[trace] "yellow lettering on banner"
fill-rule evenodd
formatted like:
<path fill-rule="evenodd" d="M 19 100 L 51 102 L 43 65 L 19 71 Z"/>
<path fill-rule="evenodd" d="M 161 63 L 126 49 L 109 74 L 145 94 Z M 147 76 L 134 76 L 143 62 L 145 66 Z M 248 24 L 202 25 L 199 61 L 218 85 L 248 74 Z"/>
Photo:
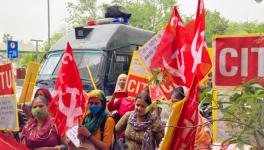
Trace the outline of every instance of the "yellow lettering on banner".
<path fill-rule="evenodd" d="M 32 62 L 29 62 L 27 68 L 26 75 L 23 85 L 22 91 L 19 99 L 19 103 L 21 103 L 30 102 L 32 98 L 34 87 L 36 83 L 37 79 L 38 71 L 39 73 L 40 64 Z"/>

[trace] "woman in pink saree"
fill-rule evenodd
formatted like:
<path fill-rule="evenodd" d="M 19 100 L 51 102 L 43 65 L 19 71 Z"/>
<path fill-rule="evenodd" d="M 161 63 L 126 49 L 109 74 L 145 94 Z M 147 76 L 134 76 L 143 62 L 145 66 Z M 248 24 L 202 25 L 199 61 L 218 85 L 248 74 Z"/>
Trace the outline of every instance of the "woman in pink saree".
<path fill-rule="evenodd" d="M 48 112 L 48 101 L 46 97 L 42 96 L 38 96 L 33 100 L 32 105 L 32 114 L 33 118 L 30 118 L 30 119 L 27 123 L 22 130 L 22 135 L 21 140 L 23 144 L 32 149 L 43 150 L 53 150 L 66 149 L 66 146 L 62 144 L 60 136 L 58 135 L 56 127 L 53 119 Z"/>

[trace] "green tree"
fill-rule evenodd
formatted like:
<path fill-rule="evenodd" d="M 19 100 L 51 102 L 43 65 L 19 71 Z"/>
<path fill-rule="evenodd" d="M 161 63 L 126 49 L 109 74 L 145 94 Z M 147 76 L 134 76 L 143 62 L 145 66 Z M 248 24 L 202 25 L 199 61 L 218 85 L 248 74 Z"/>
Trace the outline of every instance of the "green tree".
<path fill-rule="evenodd" d="M 224 143 L 237 143 L 240 145 L 246 144 L 251 145 L 257 148 L 257 150 L 264 150 L 264 116 L 263 118 L 264 112 L 264 88 L 257 85 L 260 81 L 263 83 L 263 79 L 261 80 L 256 80 L 248 82 L 239 87 L 240 91 L 231 95 L 227 95 L 228 101 L 224 100 L 219 100 L 219 108 L 223 114 L 222 121 L 227 121 L 226 125 L 236 132 L 230 133 L 231 137 L 225 140 Z"/>
<path fill-rule="evenodd" d="M 62 35 L 63 37 L 65 33 L 61 32 L 59 32 L 54 34 L 53 34 L 51 38 L 50 37 L 50 42 L 51 46 L 55 44 L 61 37 L 62 39 Z M 42 51 L 46 51 L 45 52 L 49 51 L 50 47 L 51 48 L 48 43 L 47 41 L 45 42 L 44 43 L 42 49 Z"/>
<path fill-rule="evenodd" d="M 139 0 L 113 0 L 111 4 L 123 6 L 128 9 L 132 14 L 132 16 L 128 23 L 133 26 L 154 31 L 158 31 L 162 29 L 167 23 L 171 13 L 172 8 L 176 1 L 169 0 L 171 1 L 155 0 L 143 0 L 145 1 Z M 73 2 L 67 2 L 67 9 L 70 15 L 66 20 L 70 28 L 78 26 L 84 26 L 87 20 L 92 20 L 104 17 L 103 13 L 108 5 L 106 4 L 97 5 L 97 0 L 76 0 Z"/>
<path fill-rule="evenodd" d="M 162 29 L 167 23 L 171 14 L 175 1 L 152 0 L 146 0 L 142 1 L 136 0 L 138 1 L 130 0 L 113 0 L 113 4 L 121 5 L 122 6 L 128 9 L 132 14 L 131 18 L 128 22 L 133 26 L 153 31 L 158 31 Z"/>
<path fill-rule="evenodd" d="M 264 0 L 255 0 L 255 2 L 260 3 Z"/>
<path fill-rule="evenodd" d="M 18 67 L 25 68 L 26 68 L 27 64 L 32 61 L 39 63 L 40 63 L 40 59 L 37 59 L 43 56 L 43 54 L 41 53 L 39 54 L 35 52 L 33 52 L 31 53 L 21 54 L 19 59 L 18 59 L 16 63 L 18 66 Z"/>
<path fill-rule="evenodd" d="M 68 28 L 70 28 L 78 26 L 84 26 L 88 20 L 94 20 L 102 17 L 102 5 L 98 6 L 97 5 L 97 0 L 74 0 L 76 1 L 71 1 L 67 3 L 67 11 L 68 11 L 70 15 L 67 19 L 66 17 L 66 21 L 68 24 Z"/>
<path fill-rule="evenodd" d="M 2 38 L 3 42 L 6 43 L 7 43 L 8 40 L 12 40 L 13 39 L 13 35 L 12 37 L 9 33 L 5 33 Z"/>
<path fill-rule="evenodd" d="M 212 36 L 216 34 L 219 35 L 219 34 L 223 34 L 225 30 L 228 26 L 228 19 L 225 18 L 221 16 L 221 14 L 219 12 L 215 11 L 206 10 L 205 14 L 206 26 L 205 34 L 206 38 L 207 44 L 208 47 L 212 47 Z"/>
<path fill-rule="evenodd" d="M 264 23 L 250 22 L 236 23 L 238 22 L 230 22 L 224 33 L 227 34 L 240 34 L 257 33 L 263 33 L 264 31 Z"/>

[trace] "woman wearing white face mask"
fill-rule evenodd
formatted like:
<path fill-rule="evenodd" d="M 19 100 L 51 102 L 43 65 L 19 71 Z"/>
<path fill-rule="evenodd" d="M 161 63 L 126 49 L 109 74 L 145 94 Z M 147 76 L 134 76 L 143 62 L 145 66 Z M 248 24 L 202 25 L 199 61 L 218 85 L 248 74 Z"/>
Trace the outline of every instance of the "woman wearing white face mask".
<path fill-rule="evenodd" d="M 146 112 L 146 108 L 151 104 L 151 99 L 146 93 L 142 93 L 136 97 L 135 102 L 135 107 L 134 111 L 125 114 L 119 121 L 116 126 L 116 132 L 121 132 L 125 129 L 125 143 L 127 146 L 127 150 L 154 150 L 157 145 L 159 145 L 159 144 L 161 140 L 164 135 L 164 129 L 160 120 L 157 119 L 151 115 L 151 112 Z"/>
<path fill-rule="evenodd" d="M 23 144 L 32 149 L 40 149 L 51 150 L 66 149 L 66 145 L 61 145 L 62 141 L 57 132 L 57 130 L 53 119 L 48 112 L 48 99 L 43 96 L 37 96 L 32 102 L 32 107 L 31 111 L 33 118 L 30 119 L 24 127 L 22 131 L 22 135 L 21 140 Z"/>

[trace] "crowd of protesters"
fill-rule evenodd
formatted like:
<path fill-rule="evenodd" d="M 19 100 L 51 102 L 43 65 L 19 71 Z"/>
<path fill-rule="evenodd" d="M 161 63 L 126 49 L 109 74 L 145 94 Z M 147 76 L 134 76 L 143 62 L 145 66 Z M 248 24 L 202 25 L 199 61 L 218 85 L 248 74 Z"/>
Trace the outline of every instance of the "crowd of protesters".
<path fill-rule="evenodd" d="M 113 149 L 118 143 L 119 149 L 136 150 L 152 150 L 159 149 L 160 144 L 163 142 L 163 138 L 166 132 L 167 121 L 171 115 L 172 105 L 184 99 L 186 91 L 183 87 L 178 87 L 171 92 L 171 100 L 168 100 L 169 106 L 166 111 L 158 102 L 157 105 L 152 105 L 153 101 L 150 97 L 148 86 L 145 86 L 141 92 L 135 99 L 131 98 L 126 95 L 117 98 L 116 96 L 118 92 L 124 92 L 125 84 L 128 76 L 122 73 L 117 80 L 115 91 L 111 97 L 106 97 L 102 90 L 92 90 L 87 97 L 87 110 L 82 119 L 78 128 L 78 137 L 80 141 L 80 146 L 76 147 L 66 136 L 61 137 L 58 134 L 54 119 L 49 112 L 49 107 L 52 97 L 50 91 L 44 87 L 37 90 L 31 103 L 30 107 L 23 105 L 21 110 L 19 110 L 19 122 L 21 130 L 17 133 L 6 133 L 13 137 L 19 142 L 31 149 L 44 150 L 83 149 L 84 150 L 104 150 Z M 210 126 L 203 125 L 206 120 L 199 114 L 199 124 L 202 125 L 197 128 L 195 143 L 195 149 L 210 149 L 210 145 L 212 141 Z"/>

